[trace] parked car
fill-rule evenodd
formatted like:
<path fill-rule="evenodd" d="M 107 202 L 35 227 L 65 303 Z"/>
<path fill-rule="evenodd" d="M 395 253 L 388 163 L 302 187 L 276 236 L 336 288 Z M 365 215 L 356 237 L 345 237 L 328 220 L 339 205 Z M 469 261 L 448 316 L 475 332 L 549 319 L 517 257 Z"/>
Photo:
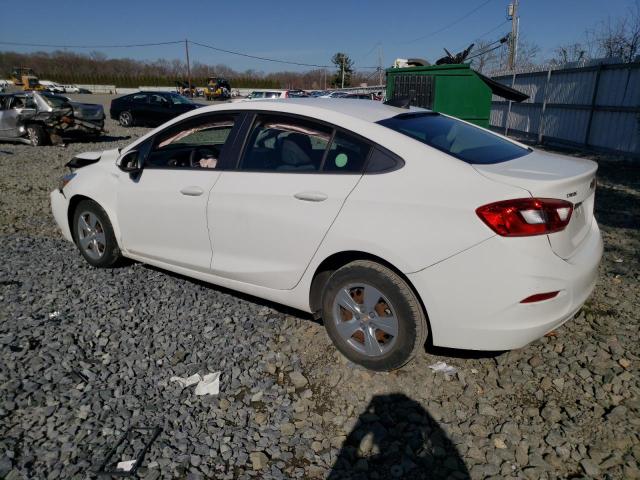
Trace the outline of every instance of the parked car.
<path fill-rule="evenodd" d="M 61 85 L 51 81 L 44 80 L 40 80 L 39 82 L 41 86 L 42 86 L 44 91 L 47 91 L 51 93 L 65 93 L 65 88 Z"/>
<path fill-rule="evenodd" d="M 102 105 L 74 102 L 66 97 L 46 92 L 21 92 L 16 94 L 0 95 L 0 141 L 16 141 L 37 146 L 44 145 L 51 142 L 52 138 L 66 136 L 71 134 L 90 135 L 98 135 L 103 131 L 105 116 Z"/>
<path fill-rule="evenodd" d="M 141 92 L 126 95 L 112 100 L 110 107 L 110 118 L 117 120 L 122 127 L 130 127 L 138 124 L 149 125 L 159 125 L 186 112 L 193 110 L 202 106 L 179 94 L 172 92 Z"/>
<path fill-rule="evenodd" d="M 342 98 L 348 95 L 348 92 L 340 91 L 331 91 L 319 96 L 318 98 Z"/>
<path fill-rule="evenodd" d="M 72 171 L 51 194 L 52 212 L 66 240 L 75 242 L 88 264 L 105 268 L 126 257 L 303 310 L 321 318 L 336 347 L 351 360 L 376 371 L 399 368 L 421 351 L 428 336 L 435 346 L 482 350 L 502 350 L 522 347 L 572 318 L 593 290 L 604 245 L 593 214 L 596 162 L 535 150 L 510 139 L 443 114 L 356 100 L 293 99 L 225 104 L 194 110 L 152 131 L 123 149 L 79 154 L 68 164 Z"/>
<path fill-rule="evenodd" d="M 350 93 L 340 98 L 351 99 L 356 99 L 373 100 L 377 100 L 377 98 L 371 93 Z"/>
<path fill-rule="evenodd" d="M 247 100 L 262 99 L 267 99 L 284 98 L 288 97 L 286 91 L 266 90 L 255 90 L 247 96 Z"/>
<path fill-rule="evenodd" d="M 81 93 L 80 90 L 80 88 L 75 85 L 63 85 L 65 93 Z"/>

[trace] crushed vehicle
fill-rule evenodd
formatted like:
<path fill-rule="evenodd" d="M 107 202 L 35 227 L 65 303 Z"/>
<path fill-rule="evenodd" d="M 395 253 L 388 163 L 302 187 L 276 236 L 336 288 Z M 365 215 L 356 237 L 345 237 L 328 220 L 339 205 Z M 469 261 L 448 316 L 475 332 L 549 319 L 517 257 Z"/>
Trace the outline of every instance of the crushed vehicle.
<path fill-rule="evenodd" d="M 0 95 L 0 141 L 15 141 L 39 146 L 51 143 L 60 143 L 63 136 L 80 135 L 98 135 L 104 132 L 105 113 L 102 105 L 74 102 L 65 96 L 42 92 L 23 92 L 19 93 Z"/>

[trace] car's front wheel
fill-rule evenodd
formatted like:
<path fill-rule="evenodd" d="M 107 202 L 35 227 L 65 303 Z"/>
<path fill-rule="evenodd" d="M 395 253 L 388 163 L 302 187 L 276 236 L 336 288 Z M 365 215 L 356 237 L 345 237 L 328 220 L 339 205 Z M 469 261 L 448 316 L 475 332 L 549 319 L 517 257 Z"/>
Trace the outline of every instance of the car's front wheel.
<path fill-rule="evenodd" d="M 73 221 L 73 234 L 75 242 L 86 261 L 94 267 L 103 268 L 113 266 L 121 258 L 120 250 L 118 246 L 112 226 L 106 213 L 97 203 L 91 200 L 82 200 L 77 206 L 74 212 Z"/>
<path fill-rule="evenodd" d="M 43 127 L 39 125 L 29 125 L 26 129 L 28 137 L 30 141 L 33 146 L 42 146 L 48 144 L 49 137 Z"/>
<path fill-rule="evenodd" d="M 352 361 L 372 370 L 383 371 L 393 370 L 401 367 L 413 359 L 423 349 L 428 333 L 427 323 L 421 304 L 412 289 L 402 277 L 388 267 L 372 261 L 360 260 L 349 263 L 335 271 L 329 278 L 324 289 L 322 305 L 324 324 L 329 336 L 339 351 Z"/>
<path fill-rule="evenodd" d="M 134 121 L 133 114 L 129 111 L 124 111 L 119 114 L 118 121 L 119 119 L 119 124 L 123 127 L 130 127 L 134 125 Z"/>

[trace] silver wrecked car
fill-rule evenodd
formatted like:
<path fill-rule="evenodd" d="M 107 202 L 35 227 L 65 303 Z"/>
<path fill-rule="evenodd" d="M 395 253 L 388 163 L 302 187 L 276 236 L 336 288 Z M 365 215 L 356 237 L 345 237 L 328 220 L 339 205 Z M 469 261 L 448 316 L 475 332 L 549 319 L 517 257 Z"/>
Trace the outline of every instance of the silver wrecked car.
<path fill-rule="evenodd" d="M 62 136 L 67 136 L 72 134 L 87 135 L 98 135 L 104 131 L 105 114 L 102 105 L 73 102 L 65 96 L 42 92 L 22 92 L 13 94 L 0 95 L 0 141 L 14 141 L 30 144 L 37 146 L 61 142 Z"/>

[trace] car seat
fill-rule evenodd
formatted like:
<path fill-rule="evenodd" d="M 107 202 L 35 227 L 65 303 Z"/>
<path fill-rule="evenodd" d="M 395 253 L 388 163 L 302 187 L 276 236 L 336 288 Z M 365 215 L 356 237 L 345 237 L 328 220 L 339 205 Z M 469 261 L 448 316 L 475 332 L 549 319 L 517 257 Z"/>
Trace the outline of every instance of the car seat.
<path fill-rule="evenodd" d="M 311 158 L 312 148 L 310 138 L 306 135 L 298 133 L 291 133 L 282 140 L 281 147 L 281 153 L 280 157 L 282 164 L 276 168 L 282 171 L 315 171 L 316 169 Z"/>

